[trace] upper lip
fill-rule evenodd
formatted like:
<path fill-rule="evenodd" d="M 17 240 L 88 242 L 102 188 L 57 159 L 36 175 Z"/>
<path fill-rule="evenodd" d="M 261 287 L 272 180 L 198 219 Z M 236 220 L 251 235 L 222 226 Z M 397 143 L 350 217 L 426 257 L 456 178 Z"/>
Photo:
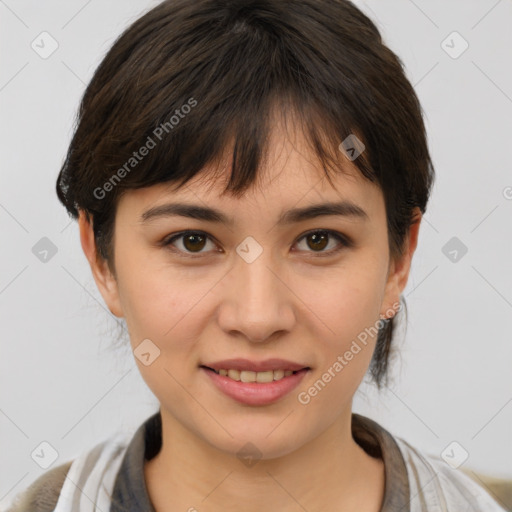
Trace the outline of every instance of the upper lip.
<path fill-rule="evenodd" d="M 297 371 L 306 368 L 310 368 L 306 365 L 297 363 L 283 359 L 275 358 L 262 361 L 253 361 L 242 358 L 236 358 L 202 364 L 202 365 L 215 370 L 226 369 L 233 369 L 258 372 L 280 370 L 286 370 Z"/>

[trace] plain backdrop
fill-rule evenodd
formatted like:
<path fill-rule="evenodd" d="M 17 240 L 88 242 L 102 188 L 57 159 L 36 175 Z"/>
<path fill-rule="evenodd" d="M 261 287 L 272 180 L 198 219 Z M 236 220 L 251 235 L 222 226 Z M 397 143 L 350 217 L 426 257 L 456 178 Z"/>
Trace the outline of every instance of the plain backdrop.
<path fill-rule="evenodd" d="M 511 1 L 371 0 L 355 3 L 376 22 L 386 42 L 400 57 L 423 105 L 431 151 L 437 175 L 405 294 L 409 312 L 407 328 L 396 341 L 401 353 L 392 368 L 392 386 L 380 394 L 364 381 L 354 401 L 354 411 L 373 418 L 394 434 L 431 454 L 439 455 L 454 441 L 469 454 L 464 466 L 499 477 L 512 478 L 512 378 L 512 341 L 509 322 L 512 318 L 512 169 L 509 156 L 512 143 L 512 5 Z M 51 467 L 71 459 L 118 430 L 133 432 L 147 417 L 157 411 L 158 403 L 140 376 L 131 351 L 110 348 L 119 330 L 111 314 L 106 310 L 80 246 L 76 222 L 70 220 L 54 193 L 55 181 L 69 143 L 78 102 L 96 66 L 122 30 L 157 2 L 145 0 L 73 1 L 0 0 L 0 124 L 1 164 L 0 211 L 1 236 L 0 321 L 0 508 L 5 508 L 15 495 L 45 471 L 34 456 L 50 444 L 58 454 Z M 44 59 L 32 46 L 45 36 L 45 51 L 56 50 Z M 46 261 L 41 261 L 41 246 L 49 250 Z"/>

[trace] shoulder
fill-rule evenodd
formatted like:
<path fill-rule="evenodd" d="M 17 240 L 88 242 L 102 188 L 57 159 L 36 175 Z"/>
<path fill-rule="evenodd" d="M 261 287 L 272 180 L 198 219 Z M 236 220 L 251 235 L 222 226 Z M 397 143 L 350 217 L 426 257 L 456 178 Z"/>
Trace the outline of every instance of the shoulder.
<path fill-rule="evenodd" d="M 60 492 L 69 469 L 73 461 L 69 461 L 54 468 L 46 472 L 35 480 L 26 490 L 17 495 L 11 507 L 7 512 L 32 512 L 37 510 L 39 512 L 53 512 L 58 500 Z"/>
<path fill-rule="evenodd" d="M 476 472 L 470 468 L 461 467 L 461 470 L 475 481 L 486 488 L 492 496 L 496 498 L 499 503 L 509 510 L 512 510 L 512 479 L 500 478 L 483 473 Z"/>
<path fill-rule="evenodd" d="M 81 495 L 84 491 L 78 488 L 73 482 L 83 481 L 83 490 L 87 484 L 91 495 L 97 496 L 101 486 L 105 487 L 105 483 L 111 486 L 115 483 L 116 476 L 133 436 L 133 432 L 117 431 L 90 449 L 84 451 L 76 458 L 60 465 L 44 473 L 31 484 L 28 488 L 17 495 L 7 512 L 53 512 L 61 496 L 64 495 L 64 501 L 66 505 L 77 496 Z M 140 432 L 144 432 L 141 426 Z"/>
<path fill-rule="evenodd" d="M 440 457 L 431 454 L 427 454 L 416 448 L 400 437 L 394 437 L 402 453 L 407 469 L 409 480 L 411 503 L 411 512 L 427 512 L 431 510 L 470 510 L 474 512 L 505 512 L 505 508 L 499 505 L 483 487 L 461 470 L 452 467 Z"/>

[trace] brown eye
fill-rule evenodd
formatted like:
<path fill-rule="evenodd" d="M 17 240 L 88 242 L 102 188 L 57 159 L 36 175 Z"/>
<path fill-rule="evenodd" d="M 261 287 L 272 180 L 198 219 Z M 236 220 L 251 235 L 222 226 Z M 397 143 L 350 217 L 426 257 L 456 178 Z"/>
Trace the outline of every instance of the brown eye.
<path fill-rule="evenodd" d="M 186 249 L 192 252 L 199 251 L 205 246 L 206 237 L 200 234 L 192 234 L 183 236 L 183 244 Z"/>
<path fill-rule="evenodd" d="M 349 239 L 334 231 L 328 230 L 316 230 L 305 234 L 298 240 L 306 240 L 306 252 L 319 253 L 314 256 L 327 256 L 336 253 L 346 247 L 351 247 L 353 244 Z M 325 250 L 325 249 L 333 239 L 338 241 L 337 247 L 335 243 L 333 248 L 330 250 Z"/>
<path fill-rule="evenodd" d="M 203 250 L 207 245 L 209 241 L 214 249 L 215 245 L 207 234 L 201 232 L 187 231 L 173 236 L 163 241 L 161 244 L 178 253 L 182 253 L 186 256 L 187 255 L 197 254 L 199 255 L 205 254 L 210 251 Z"/>
<path fill-rule="evenodd" d="M 309 247 L 315 250 L 323 250 L 327 246 L 329 235 L 324 232 L 314 232 L 316 233 L 309 234 L 306 238 L 308 242 L 308 247 Z"/>
<path fill-rule="evenodd" d="M 212 237 L 206 233 L 198 231 L 186 231 L 171 236 L 161 242 L 161 245 L 184 257 L 206 256 L 210 252 L 222 252 L 216 245 Z M 314 256 L 330 256 L 335 254 L 344 248 L 352 247 L 353 243 L 349 238 L 337 232 L 330 230 L 315 230 L 305 234 L 300 238 L 298 244 L 302 240 L 306 240 L 306 247 L 299 250 L 311 253 Z M 209 242 L 211 245 L 210 250 L 205 250 Z M 325 249 L 330 245 L 334 246 L 329 250 Z M 338 241 L 333 245 L 332 241 Z"/>

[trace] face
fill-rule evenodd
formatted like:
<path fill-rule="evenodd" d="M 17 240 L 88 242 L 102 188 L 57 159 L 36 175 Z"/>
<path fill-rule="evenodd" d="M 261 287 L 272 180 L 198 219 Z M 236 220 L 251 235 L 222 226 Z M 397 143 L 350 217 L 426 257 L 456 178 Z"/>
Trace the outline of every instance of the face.
<path fill-rule="evenodd" d="M 144 380 L 158 399 L 164 414 L 197 438 L 226 453 L 235 453 L 249 440 L 268 458 L 285 455 L 318 437 L 345 414 L 350 414 L 352 398 L 368 367 L 375 345 L 379 318 L 392 316 L 406 283 L 418 228 L 413 228 L 409 250 L 401 261 L 390 261 L 384 199 L 379 187 L 363 179 L 350 161 L 341 157 L 344 170 L 333 177 L 334 189 L 320 168 L 298 139 L 291 141 L 276 129 L 272 139 L 272 153 L 260 183 L 240 198 L 222 194 L 225 181 L 208 179 L 208 169 L 180 189 L 166 184 L 129 191 L 119 200 L 115 223 L 115 278 L 95 259 L 90 226 L 81 218 L 82 245 L 90 261 L 98 287 L 111 311 L 126 320 L 136 361 Z M 293 364 L 306 369 L 281 379 L 279 370 L 258 379 L 278 378 L 272 383 L 236 383 L 230 376 L 218 375 L 202 367 L 228 359 L 244 359 L 254 364 L 276 358 L 287 361 L 273 365 L 285 369 Z M 325 203 L 344 202 L 355 204 L 364 213 L 311 215 L 279 221 L 285 213 Z M 215 209 L 227 218 L 220 222 L 172 214 L 164 207 L 177 203 Z M 218 368 L 237 369 L 237 362 L 220 364 Z"/>

